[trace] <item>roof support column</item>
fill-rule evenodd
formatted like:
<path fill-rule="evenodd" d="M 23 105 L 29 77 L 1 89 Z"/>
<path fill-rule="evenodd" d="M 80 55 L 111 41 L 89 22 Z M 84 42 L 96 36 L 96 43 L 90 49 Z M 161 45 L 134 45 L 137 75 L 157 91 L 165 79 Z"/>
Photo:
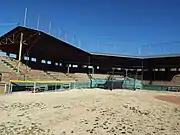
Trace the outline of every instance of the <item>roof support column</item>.
<path fill-rule="evenodd" d="M 20 42 L 19 53 L 19 57 L 18 62 L 19 60 L 18 65 L 18 71 L 19 73 L 20 64 L 22 52 L 22 46 L 23 42 L 22 44 L 23 40 L 23 33 L 21 32 Z"/>
<path fill-rule="evenodd" d="M 88 59 L 88 73 L 91 74 L 90 72 L 90 68 L 89 67 L 91 64 L 91 59 L 89 54 Z"/>
<path fill-rule="evenodd" d="M 141 63 L 141 72 L 142 70 L 141 75 L 141 81 L 145 80 L 144 79 L 144 60 L 142 58 Z"/>
<path fill-rule="evenodd" d="M 68 75 L 70 71 L 70 66 L 71 65 L 67 64 L 67 71 Z"/>
<path fill-rule="evenodd" d="M 126 76 L 127 79 L 128 75 L 128 69 L 125 69 L 126 73 L 125 77 Z"/>

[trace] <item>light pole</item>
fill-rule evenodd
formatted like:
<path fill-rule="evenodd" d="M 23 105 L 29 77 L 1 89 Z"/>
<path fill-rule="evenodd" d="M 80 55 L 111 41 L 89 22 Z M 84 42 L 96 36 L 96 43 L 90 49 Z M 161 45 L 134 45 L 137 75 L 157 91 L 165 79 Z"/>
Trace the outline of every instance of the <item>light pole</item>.
<path fill-rule="evenodd" d="M 37 28 L 38 31 L 39 29 L 40 17 L 39 15 L 38 15 Z"/>
<path fill-rule="evenodd" d="M 52 25 L 50 21 L 49 25 L 49 29 L 48 33 L 50 34 L 51 30 L 51 25 Z"/>
<path fill-rule="evenodd" d="M 26 25 L 27 11 L 28 9 L 26 7 L 25 11 L 24 20 L 24 28 Z"/>

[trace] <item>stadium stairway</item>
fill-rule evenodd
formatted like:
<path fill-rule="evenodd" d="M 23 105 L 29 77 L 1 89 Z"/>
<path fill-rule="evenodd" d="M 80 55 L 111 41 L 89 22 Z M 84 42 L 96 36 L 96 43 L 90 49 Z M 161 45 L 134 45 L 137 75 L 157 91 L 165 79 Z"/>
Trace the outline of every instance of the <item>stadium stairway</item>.
<path fill-rule="evenodd" d="M 19 70 L 22 71 L 30 70 L 32 68 L 30 68 L 26 65 L 21 62 L 18 61 L 18 60 L 5 56 L 7 57 L 2 57 L 8 62 L 12 64 L 10 65 L 14 65 L 12 66 L 17 67 L 19 63 Z"/>
<path fill-rule="evenodd" d="M 1 56 L 0 58 L 0 72 L 2 75 L 1 81 L 8 82 L 10 81 L 8 80 L 20 80 L 24 78 L 25 77 L 21 74 L 17 72 L 18 71 L 14 69 L 13 66 L 12 66 L 7 62 L 3 59 L 2 58 Z"/>
<path fill-rule="evenodd" d="M 16 73 L 18 75 L 23 76 L 18 79 L 22 80 L 26 80 L 24 79 L 29 80 L 30 80 L 30 78 L 27 74 L 26 76 L 27 69 L 30 69 L 22 63 L 20 61 L 19 66 L 18 68 L 18 61 L 9 57 L 5 56 L 1 56 L 0 58 L 1 62 L 3 62 L 4 65 L 9 68 L 9 69 L 8 73 L 9 71 L 12 75 L 12 73 Z"/>
<path fill-rule="evenodd" d="M 32 69 L 24 64 L 20 62 L 19 65 L 19 69 L 17 68 L 18 64 L 18 61 L 9 57 L 5 56 L 4 56 L 0 58 L 4 65 L 8 67 L 10 72 L 11 72 L 15 73 L 14 72 L 18 75 L 15 76 L 19 75 L 22 77 L 15 78 L 14 76 L 13 80 L 35 80 L 33 81 L 40 80 L 45 81 L 50 80 L 54 80 L 51 76 L 47 75 L 44 71 L 40 70 L 36 70 Z"/>

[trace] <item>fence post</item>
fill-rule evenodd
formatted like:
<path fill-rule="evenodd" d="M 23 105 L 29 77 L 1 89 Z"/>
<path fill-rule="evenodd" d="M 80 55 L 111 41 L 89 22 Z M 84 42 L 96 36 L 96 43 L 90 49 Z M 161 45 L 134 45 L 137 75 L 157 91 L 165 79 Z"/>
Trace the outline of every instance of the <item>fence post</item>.
<path fill-rule="evenodd" d="M 59 89 L 61 89 L 62 85 L 61 87 L 61 83 L 57 84 L 59 85 Z"/>
<path fill-rule="evenodd" d="M 5 92 L 7 89 L 7 83 L 5 83 L 5 89 L 4 87 L 5 91 L 4 89 Z"/>
<path fill-rule="evenodd" d="M 36 82 L 34 82 L 34 94 L 36 90 Z"/>
<path fill-rule="evenodd" d="M 57 90 L 57 83 L 55 83 L 55 90 Z"/>
<path fill-rule="evenodd" d="M 10 95 L 12 92 L 13 85 L 11 84 L 10 84 Z"/>
<path fill-rule="evenodd" d="M 71 84 L 70 82 L 69 85 L 69 89 L 70 91 Z"/>
<path fill-rule="evenodd" d="M 6 85 L 6 89 L 4 89 L 4 94 L 5 94 L 9 93 L 10 87 L 10 82 Z M 8 84 L 8 88 L 7 86 Z"/>
<path fill-rule="evenodd" d="M 4 92 L 5 95 L 7 92 L 7 83 L 5 83 Z"/>

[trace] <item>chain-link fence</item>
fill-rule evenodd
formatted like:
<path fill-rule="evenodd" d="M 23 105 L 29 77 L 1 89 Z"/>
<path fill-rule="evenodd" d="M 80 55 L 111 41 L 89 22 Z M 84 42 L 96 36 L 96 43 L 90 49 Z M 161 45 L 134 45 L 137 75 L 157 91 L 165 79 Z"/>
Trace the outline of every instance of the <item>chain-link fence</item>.
<path fill-rule="evenodd" d="M 48 81 L 50 82 L 44 81 L 18 81 L 20 80 L 11 81 L 8 83 L 6 83 L 5 92 L 5 93 L 9 93 L 19 91 L 30 91 L 34 92 L 39 91 L 53 91 L 75 89 L 90 88 L 94 88 L 113 89 L 142 89 L 147 90 L 166 91 L 180 91 L 180 86 L 170 86 L 156 85 L 142 84 L 142 82 L 140 80 L 128 77 L 123 78 L 109 77 L 107 78 L 93 78 L 92 77 L 91 82 L 77 82 L 73 81 L 69 82 L 53 81 L 54 82 Z"/>
<path fill-rule="evenodd" d="M 109 89 L 140 89 L 142 88 L 142 84 L 140 80 L 128 77 L 123 77 L 119 75 L 120 76 L 116 75 L 110 75 L 109 77 L 105 78 L 93 78 L 91 79 L 92 87 L 96 88 L 96 87 L 100 88 Z"/>
<path fill-rule="evenodd" d="M 26 81 L 13 80 L 11 81 L 10 82 L 8 86 L 8 93 L 19 91 L 48 91 L 61 90 L 65 90 L 79 88 L 77 89 L 82 88 L 90 88 L 91 84 L 90 82 L 78 82 L 72 81 L 68 82 L 56 81 Z"/>

